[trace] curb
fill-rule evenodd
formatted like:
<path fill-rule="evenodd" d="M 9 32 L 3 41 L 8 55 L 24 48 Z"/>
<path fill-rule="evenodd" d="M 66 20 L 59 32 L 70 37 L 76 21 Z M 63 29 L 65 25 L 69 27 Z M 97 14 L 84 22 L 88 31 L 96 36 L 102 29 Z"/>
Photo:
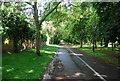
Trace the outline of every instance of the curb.
<path fill-rule="evenodd" d="M 51 78 L 52 80 L 55 75 L 54 73 L 56 72 L 56 68 L 57 69 L 61 70 L 55 66 L 59 66 L 57 65 L 62 64 L 60 58 L 59 60 L 57 52 L 59 51 L 57 51 L 52 60 L 49 64 L 48 67 L 43 76 L 42 81 L 50 81 Z"/>

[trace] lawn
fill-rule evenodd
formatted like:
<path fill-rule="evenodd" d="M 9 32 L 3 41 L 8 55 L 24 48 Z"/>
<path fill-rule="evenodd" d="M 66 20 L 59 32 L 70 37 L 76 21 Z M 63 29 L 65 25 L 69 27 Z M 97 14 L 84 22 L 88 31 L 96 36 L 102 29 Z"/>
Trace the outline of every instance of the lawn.
<path fill-rule="evenodd" d="M 25 50 L 19 53 L 5 54 L 3 54 L 2 59 L 2 78 L 5 79 L 37 79 L 41 78 L 44 73 L 46 68 L 48 67 L 48 63 L 51 61 L 53 56 L 54 56 L 55 52 L 58 48 L 59 47 L 53 46 L 43 46 L 45 47 L 41 47 L 41 52 L 42 56 L 37 56 L 35 53 L 35 49 L 31 49 Z"/>
<path fill-rule="evenodd" d="M 120 53 L 120 49 L 119 51 L 117 48 L 114 48 L 113 52 L 112 50 L 112 47 L 98 47 L 97 50 L 103 50 L 115 53 Z"/>

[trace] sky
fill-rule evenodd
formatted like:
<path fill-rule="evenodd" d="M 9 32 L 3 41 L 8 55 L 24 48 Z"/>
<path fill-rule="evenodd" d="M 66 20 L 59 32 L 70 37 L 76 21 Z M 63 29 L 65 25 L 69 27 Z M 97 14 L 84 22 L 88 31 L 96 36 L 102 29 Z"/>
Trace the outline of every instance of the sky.
<path fill-rule="evenodd" d="M 79 2 L 84 2 L 82 1 L 87 2 L 101 2 L 99 1 L 106 2 L 119 2 L 120 0 L 63 0 L 66 1 Z M 8 2 L 12 1 L 13 3 L 14 1 L 21 2 L 32 2 L 37 1 L 43 3 L 47 1 L 50 2 L 48 1 L 52 1 L 50 0 L 0 0 L 1 1 Z M 53 1 L 57 2 L 58 1 L 62 1 L 60 0 L 52 0 Z"/>

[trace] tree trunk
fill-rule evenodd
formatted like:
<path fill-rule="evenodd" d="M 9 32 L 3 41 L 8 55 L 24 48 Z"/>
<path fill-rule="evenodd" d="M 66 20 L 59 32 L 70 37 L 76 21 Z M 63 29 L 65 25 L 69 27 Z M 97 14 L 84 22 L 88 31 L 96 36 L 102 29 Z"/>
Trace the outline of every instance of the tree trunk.
<path fill-rule="evenodd" d="M 49 38 L 48 32 L 46 32 L 47 40 L 46 44 L 49 45 L 50 41 L 50 36 Z"/>
<path fill-rule="evenodd" d="M 14 52 L 17 53 L 19 52 L 18 45 L 18 39 L 17 41 L 14 37 L 13 41 L 14 47 Z"/>
<path fill-rule="evenodd" d="M 82 38 L 80 41 L 80 48 L 82 48 Z"/>
<path fill-rule="evenodd" d="M 23 39 L 21 39 L 20 44 L 20 50 L 23 50 L 24 48 L 22 44 L 23 44 L 23 40 L 22 42 Z"/>
<path fill-rule="evenodd" d="M 114 45 L 112 41 L 112 50 L 113 52 Z"/>
<path fill-rule="evenodd" d="M 38 14 L 37 6 L 37 2 L 34 2 L 34 7 L 33 5 L 34 9 L 34 19 L 36 27 L 36 54 L 39 56 L 41 56 L 40 51 L 40 29 L 41 25 L 39 25 Z"/>
<path fill-rule="evenodd" d="M 105 46 L 103 47 L 108 47 L 108 42 L 105 42 Z"/>
<path fill-rule="evenodd" d="M 34 5 L 32 5 L 34 10 L 34 19 L 36 27 L 36 31 L 37 29 L 36 34 L 36 52 L 38 56 L 41 56 L 40 51 L 40 31 L 42 23 L 46 18 L 48 16 L 54 11 L 61 2 L 58 2 L 58 4 L 45 15 L 40 21 L 39 23 L 38 16 L 38 11 L 37 6 L 37 2 L 34 2 Z M 31 5 L 31 3 L 27 2 L 27 3 Z"/>
<path fill-rule="evenodd" d="M 103 46 L 103 42 L 101 38 L 100 45 L 101 46 Z"/>
<path fill-rule="evenodd" d="M 94 43 L 95 47 L 96 48 L 97 48 L 97 44 L 96 39 Z"/>
<path fill-rule="evenodd" d="M 75 42 L 73 40 L 73 45 L 75 45 Z"/>
<path fill-rule="evenodd" d="M 93 45 L 92 50 L 94 53 L 95 49 L 94 43 L 95 43 L 93 40 Z"/>
<path fill-rule="evenodd" d="M 105 39 L 104 47 L 108 47 L 109 40 L 107 39 Z"/>

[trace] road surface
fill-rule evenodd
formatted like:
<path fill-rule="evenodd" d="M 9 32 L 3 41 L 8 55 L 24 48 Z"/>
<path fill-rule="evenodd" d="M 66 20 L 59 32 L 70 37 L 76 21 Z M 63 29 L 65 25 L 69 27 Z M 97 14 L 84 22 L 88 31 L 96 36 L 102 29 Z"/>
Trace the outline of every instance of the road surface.
<path fill-rule="evenodd" d="M 88 80 L 93 81 L 93 80 L 100 81 L 120 81 L 119 78 L 119 70 L 112 66 L 97 58 L 82 51 L 66 45 L 62 45 L 58 50 L 57 53 L 58 57 L 61 61 L 61 62 L 63 65 L 64 69 L 62 71 L 56 72 L 57 73 L 53 75 L 57 77 L 55 77 L 51 79 L 55 79 L 59 77 L 59 79 L 67 79 L 64 81 L 68 80 L 66 81 L 72 81 L 73 79 L 79 81 L 90 81 Z M 61 77 L 63 78 L 60 78 Z"/>
<path fill-rule="evenodd" d="M 82 51 L 68 46 L 67 45 L 68 49 L 72 50 L 75 54 L 76 55 L 72 55 L 72 58 L 77 64 L 82 71 L 89 75 L 90 78 L 91 76 L 91 80 L 94 76 L 94 74 L 90 73 L 90 70 L 89 72 L 90 68 L 88 70 L 88 67 L 86 67 L 85 63 L 83 63 L 79 58 L 75 57 L 78 56 L 84 61 L 97 72 L 101 75 L 99 76 L 102 76 L 104 79 L 109 80 L 116 80 L 120 79 L 119 73 L 119 69 L 118 69 L 115 67 L 111 65 L 106 63 L 100 59 L 97 58 Z"/>

